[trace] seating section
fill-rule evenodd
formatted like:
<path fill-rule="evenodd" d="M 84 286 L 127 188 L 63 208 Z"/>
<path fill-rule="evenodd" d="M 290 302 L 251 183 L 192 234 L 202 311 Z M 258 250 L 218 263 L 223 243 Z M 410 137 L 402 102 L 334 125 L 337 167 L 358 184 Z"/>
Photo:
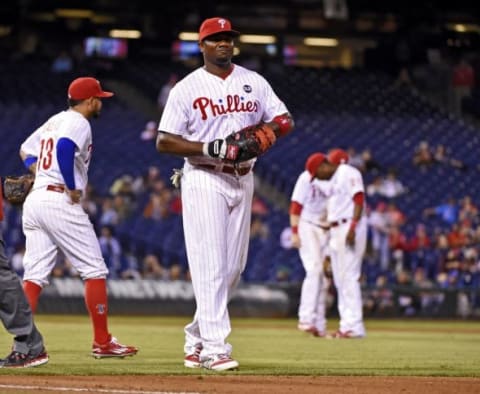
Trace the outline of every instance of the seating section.
<path fill-rule="evenodd" d="M 327 151 L 330 147 L 355 148 L 358 152 L 368 147 L 384 168 L 395 167 L 399 178 L 410 191 L 394 201 L 409 219 L 405 232 L 412 232 L 417 223 L 425 222 L 432 234 L 442 223 L 436 218 L 422 219 L 422 209 L 440 204 L 446 197 L 480 196 L 479 172 L 476 165 L 480 148 L 480 133 L 478 129 L 431 104 L 420 95 L 404 88 L 395 89 L 390 76 L 365 70 L 317 69 L 290 67 L 284 70 L 267 69 L 264 74 L 295 117 L 296 129 L 292 134 L 279 140 L 271 150 L 257 160 L 256 175 L 289 198 L 297 177 L 303 169 L 306 158 L 315 151 Z M 94 151 L 90 172 L 90 181 L 99 196 L 106 196 L 114 180 L 125 174 L 138 178 L 152 165 L 157 165 L 166 184 L 172 169 L 180 167 L 183 160 L 172 156 L 158 154 L 152 141 L 140 141 L 140 133 L 148 119 L 143 114 L 132 109 L 121 96 L 106 101 L 100 118 L 92 120 Z M 20 142 L 48 117 L 66 106 L 65 90 L 74 75 L 51 75 L 46 64 L 33 65 L 3 65 L 3 75 L 13 75 L 17 77 L 0 79 L 0 131 L 2 139 L 0 154 L 3 159 L 0 165 L 0 174 L 19 173 L 25 171 L 17 154 Z M 297 250 L 284 248 L 280 244 L 281 233 L 289 224 L 287 211 L 278 209 L 273 201 L 268 203 L 269 214 L 262 218 L 269 230 L 268 239 L 252 239 L 244 279 L 250 282 L 300 281 L 304 274 Z M 180 215 L 171 215 L 168 219 L 154 220 L 143 217 L 140 203 L 131 216 L 117 226 L 117 235 L 123 247 L 140 258 L 149 252 L 159 254 L 167 265 L 178 262 L 187 270 L 187 262 Z M 444 144 L 466 164 L 466 171 L 439 166 L 424 172 L 411 163 L 416 145 L 425 140 L 433 144 Z M 171 69 L 133 62 L 122 67 L 123 79 L 141 89 L 153 100 L 170 73 Z M 7 219 L 7 243 L 18 244 L 21 240 L 19 213 L 12 209 Z M 366 262 L 365 274 L 374 281 L 376 265 Z M 365 185 L 373 181 L 373 174 L 365 173 Z M 376 200 L 372 199 L 367 202 L 372 207 Z"/>

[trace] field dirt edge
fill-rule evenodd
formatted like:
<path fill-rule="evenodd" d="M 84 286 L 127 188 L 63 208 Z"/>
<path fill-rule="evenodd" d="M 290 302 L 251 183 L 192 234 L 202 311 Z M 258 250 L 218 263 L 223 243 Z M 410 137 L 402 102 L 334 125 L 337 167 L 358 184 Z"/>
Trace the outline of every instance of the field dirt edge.
<path fill-rule="evenodd" d="M 134 393 L 230 393 L 234 394 L 247 393 L 253 394 L 272 393 L 279 394 L 288 393 L 295 394 L 340 393 L 399 394 L 428 392 L 432 393 L 449 394 L 456 392 L 464 394 L 479 393 L 480 378 L 448 377 L 376 377 L 322 376 L 234 376 L 227 374 L 212 376 L 169 376 L 147 375 L 77 376 L 41 376 L 5 375 L 1 374 L 0 379 L 0 392 L 11 393 L 26 393 L 30 392 L 45 393 L 111 392 Z"/>

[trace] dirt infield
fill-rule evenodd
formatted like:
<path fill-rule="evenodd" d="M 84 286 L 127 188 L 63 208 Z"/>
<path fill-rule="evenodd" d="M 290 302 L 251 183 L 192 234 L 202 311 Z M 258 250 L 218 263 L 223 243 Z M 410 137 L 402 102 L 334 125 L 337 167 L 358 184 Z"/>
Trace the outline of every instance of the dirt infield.
<path fill-rule="evenodd" d="M 101 393 L 144 394 L 177 393 L 225 393 L 238 394 L 243 393 L 308 394 L 327 393 L 357 394 L 361 393 L 376 394 L 398 394 L 421 393 L 450 394 L 455 392 L 464 394 L 479 393 L 480 378 L 409 377 L 348 377 L 344 376 L 330 377 L 292 376 L 233 376 L 229 374 L 220 376 L 203 375 L 199 376 L 151 376 L 147 375 L 125 376 L 10 376 L 2 375 L 0 381 L 0 393 L 76 393 L 80 392 Z"/>

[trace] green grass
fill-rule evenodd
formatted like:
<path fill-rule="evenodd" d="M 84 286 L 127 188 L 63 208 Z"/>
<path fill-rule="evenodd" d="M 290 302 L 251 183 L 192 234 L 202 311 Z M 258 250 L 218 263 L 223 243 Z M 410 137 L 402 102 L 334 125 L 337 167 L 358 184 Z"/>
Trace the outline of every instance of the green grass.
<path fill-rule="evenodd" d="M 295 319 L 233 319 L 233 331 L 229 339 L 234 347 L 234 355 L 242 366 L 236 374 L 255 375 L 299 375 L 454 376 L 480 377 L 480 326 L 479 322 L 432 321 L 370 320 L 366 322 L 368 337 L 361 340 L 331 340 L 319 339 L 297 331 Z M 114 316 L 110 318 L 110 330 L 121 342 L 138 346 L 141 352 L 135 357 L 123 359 L 96 360 L 89 356 L 92 330 L 87 316 L 57 316 L 37 315 L 37 324 L 44 336 L 50 356 L 50 363 L 40 368 L 24 370 L 0 370 L 0 374 L 17 374 L 54 375 L 117 375 L 121 374 L 190 375 L 210 374 L 210 371 L 183 368 L 183 327 L 190 319 L 175 317 L 132 317 Z M 7 353 L 13 339 L 5 332 L 0 338 L 0 348 Z M 329 325 L 333 330 L 337 325 L 337 321 L 330 320 Z"/>

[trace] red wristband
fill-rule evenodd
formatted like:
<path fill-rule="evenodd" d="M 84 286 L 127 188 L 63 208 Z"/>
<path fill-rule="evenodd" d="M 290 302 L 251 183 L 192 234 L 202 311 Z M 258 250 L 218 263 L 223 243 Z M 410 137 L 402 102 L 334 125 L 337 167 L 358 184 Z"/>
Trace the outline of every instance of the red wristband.
<path fill-rule="evenodd" d="M 298 234 L 298 226 L 291 226 L 292 233 L 294 234 Z"/>

